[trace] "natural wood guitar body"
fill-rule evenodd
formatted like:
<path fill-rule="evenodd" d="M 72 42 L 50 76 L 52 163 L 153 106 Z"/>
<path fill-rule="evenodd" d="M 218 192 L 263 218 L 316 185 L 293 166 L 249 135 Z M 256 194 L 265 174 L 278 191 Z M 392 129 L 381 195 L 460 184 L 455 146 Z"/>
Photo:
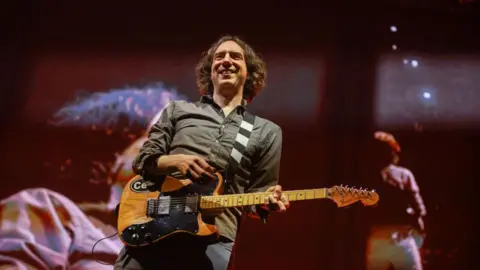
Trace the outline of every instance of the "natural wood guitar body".
<path fill-rule="evenodd" d="M 124 244 L 132 246 L 142 246 L 149 245 L 174 234 L 179 233 L 187 233 L 193 235 L 207 237 L 206 241 L 212 240 L 218 237 L 218 230 L 216 226 L 204 222 L 198 208 L 199 205 L 200 195 L 220 195 L 223 190 L 223 179 L 221 175 L 217 174 L 219 180 L 204 184 L 193 183 L 188 179 L 177 179 L 173 177 L 167 176 L 160 187 L 152 186 L 148 187 L 145 181 L 140 176 L 136 176 L 129 181 L 122 192 L 118 215 L 118 223 L 117 227 L 120 238 Z M 151 203 L 150 208 L 152 215 L 148 215 L 149 211 L 149 200 L 157 202 Z"/>

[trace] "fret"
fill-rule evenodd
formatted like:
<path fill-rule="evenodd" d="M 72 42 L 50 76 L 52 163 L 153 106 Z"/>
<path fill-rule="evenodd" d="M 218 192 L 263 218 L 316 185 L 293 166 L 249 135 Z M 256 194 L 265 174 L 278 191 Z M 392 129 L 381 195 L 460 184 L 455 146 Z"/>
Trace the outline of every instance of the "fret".
<path fill-rule="evenodd" d="M 225 207 L 231 206 L 229 205 L 229 201 L 228 197 L 225 197 L 223 200 L 223 204 L 221 204 Z"/>
<path fill-rule="evenodd" d="M 306 190 L 305 193 L 305 199 L 309 200 L 314 199 L 314 191 L 310 190 Z"/>
<path fill-rule="evenodd" d="M 212 199 L 214 198 L 209 198 L 207 207 L 209 208 L 213 208 L 213 206 Z"/>
<path fill-rule="evenodd" d="M 238 207 L 239 206 L 243 206 L 243 199 L 241 195 L 237 196 L 236 197 Z"/>
<path fill-rule="evenodd" d="M 320 199 L 327 198 L 327 189 L 325 188 L 321 188 L 323 189 L 316 189 L 314 190 L 315 194 L 315 199 Z"/>
<path fill-rule="evenodd" d="M 253 195 L 254 197 L 254 204 L 260 204 L 261 203 L 260 196 L 259 194 L 255 194 Z"/>

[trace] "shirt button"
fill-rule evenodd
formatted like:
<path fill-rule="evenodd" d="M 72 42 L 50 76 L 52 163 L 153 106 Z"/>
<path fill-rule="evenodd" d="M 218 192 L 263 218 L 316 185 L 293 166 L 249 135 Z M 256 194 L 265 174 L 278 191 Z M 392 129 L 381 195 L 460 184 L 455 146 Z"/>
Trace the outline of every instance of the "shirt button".
<path fill-rule="evenodd" d="M 214 141 L 217 143 L 219 143 L 219 141 L 217 140 Z"/>

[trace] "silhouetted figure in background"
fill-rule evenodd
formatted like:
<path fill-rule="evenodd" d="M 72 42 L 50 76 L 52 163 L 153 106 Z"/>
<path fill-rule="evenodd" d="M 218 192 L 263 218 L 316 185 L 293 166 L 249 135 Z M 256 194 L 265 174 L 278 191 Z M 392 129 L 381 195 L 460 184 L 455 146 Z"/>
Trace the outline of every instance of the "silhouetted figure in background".
<path fill-rule="evenodd" d="M 392 135 L 384 132 L 375 132 L 374 136 L 376 143 L 371 150 L 374 162 L 380 173 L 381 183 L 375 186 L 381 198 L 378 207 L 375 211 L 374 225 L 371 229 L 367 245 L 367 270 L 405 269 L 423 270 L 419 249 L 425 235 L 425 229 L 423 219 L 426 215 L 426 209 L 413 173 L 408 169 L 398 165 L 399 159 L 400 146 Z"/>

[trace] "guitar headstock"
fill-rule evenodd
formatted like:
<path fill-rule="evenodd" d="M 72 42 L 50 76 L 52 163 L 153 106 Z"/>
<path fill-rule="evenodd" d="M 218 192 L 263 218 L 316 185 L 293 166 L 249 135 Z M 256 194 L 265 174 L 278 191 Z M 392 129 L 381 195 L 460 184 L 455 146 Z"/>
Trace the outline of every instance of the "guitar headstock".
<path fill-rule="evenodd" d="M 334 186 L 327 189 L 327 197 L 332 200 L 336 203 L 338 207 L 344 207 L 352 204 L 358 201 L 361 201 L 363 205 L 367 206 L 371 206 L 376 204 L 379 200 L 379 195 L 373 190 L 362 189 L 362 188 L 358 189 L 340 185 L 341 186 Z"/>

